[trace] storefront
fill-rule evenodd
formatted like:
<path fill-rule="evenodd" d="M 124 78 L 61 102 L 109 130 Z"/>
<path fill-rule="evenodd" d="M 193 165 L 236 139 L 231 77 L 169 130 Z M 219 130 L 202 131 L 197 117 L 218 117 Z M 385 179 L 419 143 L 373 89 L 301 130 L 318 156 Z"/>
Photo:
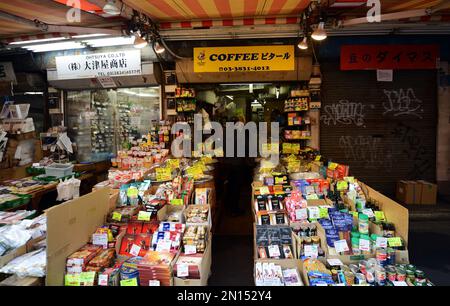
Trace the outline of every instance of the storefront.
<path fill-rule="evenodd" d="M 445 197 L 449 174 L 448 97 L 449 5 L 444 1 L 392 1 L 382 3 L 350 0 L 317 1 L 301 0 L 246 1 L 180 0 L 151 1 L 128 0 L 82 1 L 78 5 L 66 0 L 29 1 L 11 0 L 12 5 L 0 4 L 0 25 L 13 25 L 0 29 L 0 93 L 4 96 L 0 121 L 0 247 L 0 286 L 136 287 L 254 286 L 260 302 L 271 301 L 274 287 L 344 286 L 349 287 L 431 286 L 448 283 L 446 242 L 450 242 L 448 226 L 433 217 L 450 213 Z M 219 299 L 208 288 L 198 297 L 187 288 L 169 288 L 162 297 L 185 301 Z M 306 303 L 296 290 L 291 296 L 287 288 L 280 288 L 282 297 Z M 251 300 L 239 288 L 223 300 Z M 154 291 L 148 287 L 140 300 L 153 302 Z M 322 296 L 310 294 L 316 304 Z"/>

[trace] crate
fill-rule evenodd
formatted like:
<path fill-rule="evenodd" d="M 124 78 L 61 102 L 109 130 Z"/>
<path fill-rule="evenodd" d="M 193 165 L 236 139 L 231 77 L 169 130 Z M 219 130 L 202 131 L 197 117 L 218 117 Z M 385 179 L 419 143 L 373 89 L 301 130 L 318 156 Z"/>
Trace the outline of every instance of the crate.
<path fill-rule="evenodd" d="M 66 177 L 72 175 L 74 166 L 73 164 L 61 164 L 55 163 L 51 165 L 46 167 L 45 168 L 45 172 L 46 176 L 50 177 L 52 176 L 58 178 Z"/>

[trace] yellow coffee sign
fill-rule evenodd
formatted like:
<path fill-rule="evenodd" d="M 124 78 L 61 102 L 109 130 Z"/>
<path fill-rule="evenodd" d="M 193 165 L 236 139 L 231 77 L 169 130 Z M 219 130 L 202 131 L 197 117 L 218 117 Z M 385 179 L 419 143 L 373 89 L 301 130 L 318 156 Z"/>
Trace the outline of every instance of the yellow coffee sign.
<path fill-rule="evenodd" d="M 251 46 L 229 47 L 216 47 L 194 48 L 194 72 L 198 73 L 209 72 L 256 72 L 279 71 L 291 71 L 295 70 L 295 54 L 293 45 L 274 46 Z"/>

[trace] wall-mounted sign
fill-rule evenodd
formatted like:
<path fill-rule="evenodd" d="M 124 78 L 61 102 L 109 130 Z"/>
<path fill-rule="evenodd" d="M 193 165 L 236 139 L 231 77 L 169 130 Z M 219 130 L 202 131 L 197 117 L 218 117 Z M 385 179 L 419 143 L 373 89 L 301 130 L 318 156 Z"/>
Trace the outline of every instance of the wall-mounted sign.
<path fill-rule="evenodd" d="M 439 45 L 346 45 L 341 47 L 341 70 L 376 70 L 380 69 L 389 70 L 428 69 L 437 69 L 439 58 Z"/>
<path fill-rule="evenodd" d="M 113 52 L 88 54 L 71 56 L 56 57 L 56 63 L 58 79 L 73 79 L 88 78 L 111 77 L 137 75 L 142 75 L 141 56 L 141 50 L 126 50 Z"/>
<path fill-rule="evenodd" d="M 293 45 L 286 45 L 278 46 L 250 46 L 228 47 L 216 47 L 194 48 L 194 72 L 198 73 L 211 72 L 257 72 L 280 71 L 291 71 L 295 70 L 295 54 Z"/>
<path fill-rule="evenodd" d="M 12 82 L 17 83 L 16 77 L 13 66 L 11 62 L 0 62 L 0 82 Z"/>

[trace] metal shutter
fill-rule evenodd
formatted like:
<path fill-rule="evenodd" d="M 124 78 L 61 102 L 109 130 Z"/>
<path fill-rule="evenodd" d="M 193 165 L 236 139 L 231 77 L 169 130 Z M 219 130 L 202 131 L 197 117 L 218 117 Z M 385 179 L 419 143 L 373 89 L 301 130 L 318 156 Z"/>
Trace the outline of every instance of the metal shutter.
<path fill-rule="evenodd" d="M 422 179 L 434 181 L 436 177 L 436 140 L 437 118 L 437 72 L 431 70 L 411 71 L 394 71 L 394 82 L 377 82 L 376 71 L 340 71 L 338 63 L 324 63 L 322 66 L 323 84 L 321 118 L 321 137 L 320 141 L 322 154 L 336 162 L 349 165 L 351 174 L 386 195 L 394 195 L 396 181 L 403 179 Z"/>

